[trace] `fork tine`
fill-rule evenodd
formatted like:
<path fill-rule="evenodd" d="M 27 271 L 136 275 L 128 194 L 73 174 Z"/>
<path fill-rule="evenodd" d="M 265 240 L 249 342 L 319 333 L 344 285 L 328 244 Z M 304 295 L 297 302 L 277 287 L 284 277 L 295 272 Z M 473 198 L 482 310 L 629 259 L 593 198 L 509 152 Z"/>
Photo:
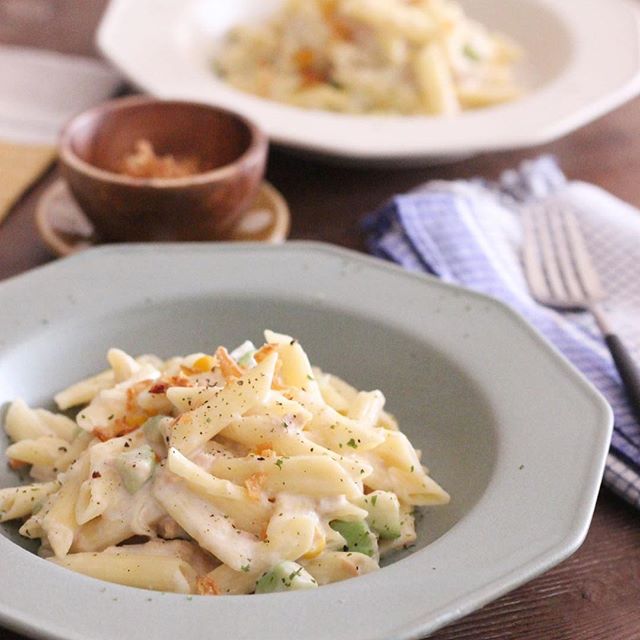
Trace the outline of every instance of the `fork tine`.
<path fill-rule="evenodd" d="M 576 271 L 576 267 L 572 259 L 572 248 L 569 243 L 568 232 L 563 223 L 565 217 L 563 211 L 565 207 L 559 206 L 555 206 L 549 212 L 549 216 L 551 227 L 551 234 L 554 240 L 557 258 L 560 269 L 561 276 L 567 291 L 572 300 L 580 300 L 584 298 L 584 293 L 579 280 L 579 275 Z"/>
<path fill-rule="evenodd" d="M 563 300 L 567 298 L 567 292 L 561 274 L 560 267 L 554 246 L 550 226 L 550 222 L 547 210 L 542 207 L 536 217 L 537 227 L 540 243 L 540 248 L 544 267 L 552 296 L 558 300 Z"/>
<path fill-rule="evenodd" d="M 571 250 L 576 267 L 576 271 L 585 292 L 590 300 L 595 301 L 600 300 L 605 297 L 605 292 L 601 285 L 600 279 L 594 267 L 576 217 L 572 211 L 566 209 L 564 212 L 564 219 L 568 234 Z"/>
<path fill-rule="evenodd" d="M 535 298 L 542 300 L 550 299 L 550 293 L 541 263 L 541 259 L 537 237 L 531 207 L 527 207 L 522 212 L 522 221 L 524 234 L 523 243 L 523 261 L 525 269 L 525 275 L 532 293 Z"/>

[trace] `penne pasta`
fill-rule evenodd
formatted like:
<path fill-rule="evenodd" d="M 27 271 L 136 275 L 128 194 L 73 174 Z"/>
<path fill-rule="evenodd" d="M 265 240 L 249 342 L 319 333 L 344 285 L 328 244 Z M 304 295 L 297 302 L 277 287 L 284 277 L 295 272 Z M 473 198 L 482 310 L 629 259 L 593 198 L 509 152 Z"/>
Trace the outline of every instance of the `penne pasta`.
<path fill-rule="evenodd" d="M 433 43 L 424 46 L 416 56 L 414 64 L 414 72 L 424 108 L 427 113 L 438 115 L 452 115 L 457 113 L 460 108 L 457 96 L 453 77 L 444 53 L 438 43 Z"/>
<path fill-rule="evenodd" d="M 274 344 L 281 366 L 280 374 L 281 382 L 285 387 L 294 387 L 306 392 L 316 401 L 320 401 L 322 397 L 317 382 L 314 377 L 308 357 L 298 342 L 290 336 L 269 331 L 265 331 L 265 337 L 268 344 Z"/>
<path fill-rule="evenodd" d="M 285 492 L 316 496 L 329 496 L 344 495 L 349 498 L 359 496 L 362 492 L 361 488 L 350 476 L 339 463 L 327 456 L 310 456 L 281 457 L 275 456 L 264 457 L 260 456 L 250 456 L 246 458 L 220 459 L 213 464 L 212 471 L 214 475 L 244 484 L 250 477 L 259 475 L 261 489 L 270 495 Z"/>
<path fill-rule="evenodd" d="M 115 383 L 113 372 L 112 370 L 107 370 L 94 376 L 81 381 L 65 389 L 54 396 L 54 401 L 60 410 L 65 410 L 80 405 L 88 403 L 101 391 L 113 387 Z"/>
<path fill-rule="evenodd" d="M 413 506 L 444 504 L 450 497 L 428 474 L 418 452 L 384 408 L 385 396 L 379 391 L 359 391 L 341 379 L 311 367 L 309 358 L 298 341 L 283 333 L 265 332 L 266 343 L 258 349 L 248 341 L 230 352 L 221 346 L 212 354 L 196 353 L 163 361 L 153 356 L 134 357 L 116 348 L 107 352 L 110 369 L 59 394 L 59 405 L 82 403 L 74 420 L 15 401 L 8 411 L 5 427 L 13 441 L 6 453 L 14 466 L 26 466 L 36 484 L 0 489 L 0 522 L 23 519 L 20 535 L 40 541 L 39 555 L 61 566 L 96 578 L 135 587 L 204 595 L 243 594 L 313 588 L 378 569 L 380 556 L 415 542 Z"/>
<path fill-rule="evenodd" d="M 0 489 L 0 522 L 3 522 L 31 515 L 35 508 L 42 505 L 43 499 L 50 494 L 58 490 L 60 486 L 58 482 L 54 481 L 53 482 L 41 483 L 23 486 Z"/>
<path fill-rule="evenodd" d="M 377 562 L 365 554 L 355 552 L 327 551 L 319 556 L 310 560 L 301 559 L 300 564 L 315 578 L 319 585 L 327 584 L 348 579 L 374 571 L 378 568 Z"/>
<path fill-rule="evenodd" d="M 237 571 L 223 564 L 210 572 L 207 577 L 209 593 L 215 595 L 239 595 L 253 593 L 259 572 L 251 571 Z"/>
<path fill-rule="evenodd" d="M 47 436 L 56 437 L 70 442 L 74 438 L 77 431 L 77 425 L 70 419 L 63 415 L 53 413 L 43 409 L 32 409 L 21 399 L 16 399 L 9 407 L 5 420 L 5 430 L 11 439 L 15 442 Z"/>
<path fill-rule="evenodd" d="M 272 16 L 263 22 L 238 26 L 230 31 L 214 62 L 216 73 L 237 89 L 303 108 L 358 114 L 453 115 L 464 109 L 476 109 L 516 98 L 522 93 L 515 79 L 515 66 L 520 54 L 520 48 L 503 35 L 495 33 L 467 16 L 459 4 L 451 0 L 286 0 Z M 332 406 L 337 398 L 325 387 L 322 392 Z M 269 343 L 285 346 L 275 334 L 266 337 Z M 295 355 L 282 349 L 281 354 L 285 360 Z"/>
<path fill-rule="evenodd" d="M 130 522 L 125 518 L 118 518 L 112 519 L 104 516 L 100 516 L 79 527 L 76 532 L 74 538 L 70 551 L 74 553 L 76 552 L 101 551 L 111 546 L 119 544 L 133 536 L 134 532 Z"/>
<path fill-rule="evenodd" d="M 204 549 L 235 570 L 239 571 L 259 555 L 259 542 L 256 537 L 240 530 L 218 509 L 207 499 L 189 490 L 185 482 L 173 480 L 167 473 L 160 473 L 154 483 L 154 494 L 170 516 Z"/>
<path fill-rule="evenodd" d="M 353 451 L 361 452 L 371 450 L 383 442 L 385 438 L 385 432 L 380 428 L 368 428 L 357 421 L 344 416 L 324 403 L 317 403 L 305 396 L 303 392 L 296 391 L 291 394 L 302 403 L 314 416 L 306 428 L 313 438 L 335 452 L 342 453 Z"/>
<path fill-rule="evenodd" d="M 56 494 L 51 506 L 41 522 L 41 526 L 54 553 L 57 558 L 64 557 L 70 549 L 79 524 L 76 519 L 75 514 L 76 501 L 78 496 L 82 479 L 88 471 L 89 462 L 88 455 L 84 454 L 79 460 L 75 462 L 66 474 L 61 487 Z"/>
<path fill-rule="evenodd" d="M 81 430 L 69 444 L 64 451 L 60 450 L 59 456 L 55 460 L 54 464 L 57 472 L 65 472 L 71 464 L 92 444 L 97 442 L 91 434 Z"/>
<path fill-rule="evenodd" d="M 197 575 L 204 575 L 210 573 L 219 563 L 211 556 L 202 550 L 194 543 L 184 540 L 165 540 L 157 539 L 143 543 L 109 547 L 104 550 L 104 554 L 119 556 L 131 555 L 136 556 L 166 557 L 184 561 L 193 568 Z"/>
<path fill-rule="evenodd" d="M 220 497 L 238 500 L 242 500 L 246 499 L 246 490 L 242 487 L 235 484 L 228 480 L 216 477 L 207 472 L 184 456 L 175 448 L 171 447 L 168 452 L 167 461 L 168 465 L 168 469 L 176 475 L 186 480 L 193 488 L 198 489 L 210 496 Z"/>
<path fill-rule="evenodd" d="M 365 462 L 354 456 L 348 457 L 342 456 L 322 446 L 310 438 L 303 432 L 292 429 L 289 423 L 285 428 L 283 420 L 276 421 L 262 416 L 247 416 L 226 427 L 220 434 L 258 452 L 265 449 L 271 450 L 278 455 L 288 457 L 309 455 L 326 456 L 338 462 L 351 476 L 355 481 L 363 481 L 371 472 L 371 467 Z"/>
<path fill-rule="evenodd" d="M 68 441 L 54 436 L 43 436 L 33 439 L 23 439 L 9 446 L 6 451 L 6 455 L 10 460 L 14 460 L 32 465 L 47 466 L 53 467 L 57 458 L 68 450 Z"/>
<path fill-rule="evenodd" d="M 196 575 L 192 567 L 183 560 L 178 558 L 125 553 L 94 553 L 87 552 L 71 554 L 63 558 L 53 558 L 49 561 L 77 572 L 96 578 L 125 585 L 164 592 L 169 591 L 180 593 L 193 593 L 195 589 Z"/>
<path fill-rule="evenodd" d="M 359 392 L 353 400 L 347 411 L 347 416 L 361 425 L 367 428 L 372 428 L 378 425 L 385 402 L 385 397 L 379 390 L 368 392 Z"/>
<path fill-rule="evenodd" d="M 229 383 L 210 400 L 194 410 L 183 413 L 176 422 L 171 432 L 170 444 L 185 454 L 189 454 L 219 433 L 231 420 L 242 415 L 257 404 L 263 401 L 271 387 L 277 356 L 273 353 L 242 377 Z"/>

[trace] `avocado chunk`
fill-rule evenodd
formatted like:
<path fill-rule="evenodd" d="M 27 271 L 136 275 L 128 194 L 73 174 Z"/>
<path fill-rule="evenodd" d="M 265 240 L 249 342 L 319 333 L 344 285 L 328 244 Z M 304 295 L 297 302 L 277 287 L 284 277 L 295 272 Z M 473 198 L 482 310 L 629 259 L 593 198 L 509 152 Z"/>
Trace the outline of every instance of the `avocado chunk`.
<path fill-rule="evenodd" d="M 118 472 L 127 491 L 132 494 L 137 492 L 153 474 L 156 464 L 156 460 L 155 453 L 148 444 L 128 452 L 120 454 L 115 461 L 115 465 Z"/>
<path fill-rule="evenodd" d="M 161 458 L 166 456 L 167 448 L 167 444 L 165 438 L 165 425 L 167 421 L 172 419 L 162 415 L 156 415 L 146 420 L 142 426 L 143 433 L 147 441 L 152 448 Z"/>
<path fill-rule="evenodd" d="M 380 539 L 395 539 L 401 536 L 401 522 L 399 501 L 396 495 L 392 492 L 377 490 L 365 496 L 358 505 L 367 510 L 368 514 L 367 521 L 372 531 L 378 535 Z"/>
<path fill-rule="evenodd" d="M 365 521 L 349 521 L 335 520 L 330 523 L 331 528 L 338 532 L 345 540 L 346 544 L 344 551 L 357 552 L 373 557 L 377 552 L 377 542 L 374 535 Z"/>
<path fill-rule="evenodd" d="M 238 366 L 252 368 L 257 364 L 254 358 L 254 355 L 257 351 L 254 345 L 251 341 L 247 340 L 236 348 L 230 353 L 230 357 L 237 361 Z"/>
<path fill-rule="evenodd" d="M 256 582 L 255 594 L 280 592 L 286 591 L 312 589 L 318 587 L 317 581 L 300 565 L 291 561 L 282 561 L 267 573 L 263 574 L 261 578 Z"/>

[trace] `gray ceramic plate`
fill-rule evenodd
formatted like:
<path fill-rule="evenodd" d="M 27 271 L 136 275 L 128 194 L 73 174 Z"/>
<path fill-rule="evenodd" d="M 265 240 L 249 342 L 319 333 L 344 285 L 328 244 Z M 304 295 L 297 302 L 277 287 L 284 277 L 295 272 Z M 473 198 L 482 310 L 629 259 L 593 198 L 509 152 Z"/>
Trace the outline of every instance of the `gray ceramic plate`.
<path fill-rule="evenodd" d="M 249 336 L 259 341 L 263 327 L 297 335 L 315 363 L 366 389 L 381 387 L 408 436 L 423 451 L 424 463 L 453 496 L 450 506 L 426 511 L 420 521 L 418 545 L 379 572 L 308 592 L 254 596 L 189 597 L 147 591 L 105 583 L 64 570 L 30 553 L 12 526 L 4 526 L 0 538 L 0 622 L 33 636 L 71 640 L 211 638 L 281 640 L 297 635 L 308 640 L 399 640 L 419 637 L 467 613 L 556 564 L 576 550 L 586 534 L 598 490 L 611 430 L 611 412 L 599 394 L 522 319 L 494 300 L 420 276 L 411 275 L 375 259 L 320 244 L 294 242 L 279 248 L 245 245 L 160 245 L 102 247 L 49 265 L 0 284 L 0 403 L 21 395 L 31 403 L 47 405 L 55 391 L 103 367 L 106 348 L 116 345 L 133 352 L 155 352 L 161 355 L 208 350 L 220 343 L 232 345 Z M 12 473 L 0 465 L 0 487 L 16 483 Z"/>

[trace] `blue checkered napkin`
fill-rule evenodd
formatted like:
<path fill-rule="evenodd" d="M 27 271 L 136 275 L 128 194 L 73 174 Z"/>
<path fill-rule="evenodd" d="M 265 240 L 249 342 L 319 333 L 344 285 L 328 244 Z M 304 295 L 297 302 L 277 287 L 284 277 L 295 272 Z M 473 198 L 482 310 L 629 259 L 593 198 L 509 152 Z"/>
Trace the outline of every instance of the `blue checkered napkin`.
<path fill-rule="evenodd" d="M 588 313 L 559 313 L 538 304 L 530 296 L 520 262 L 522 235 L 519 213 L 524 204 L 533 201 L 570 205 L 576 211 L 593 260 L 608 293 L 606 307 L 614 328 L 640 364 L 640 212 L 593 185 L 577 182 L 568 182 L 552 158 L 542 157 L 504 174 L 496 184 L 483 181 L 432 182 L 409 194 L 396 196 L 380 210 L 367 218 L 365 224 L 370 249 L 374 254 L 401 264 L 407 269 L 432 273 L 446 281 L 460 284 L 501 299 L 521 314 L 553 343 L 605 396 L 615 411 L 615 426 L 604 479 L 606 485 L 636 507 L 640 508 L 640 428 L 629 409 L 620 379 L 593 319 Z"/>

